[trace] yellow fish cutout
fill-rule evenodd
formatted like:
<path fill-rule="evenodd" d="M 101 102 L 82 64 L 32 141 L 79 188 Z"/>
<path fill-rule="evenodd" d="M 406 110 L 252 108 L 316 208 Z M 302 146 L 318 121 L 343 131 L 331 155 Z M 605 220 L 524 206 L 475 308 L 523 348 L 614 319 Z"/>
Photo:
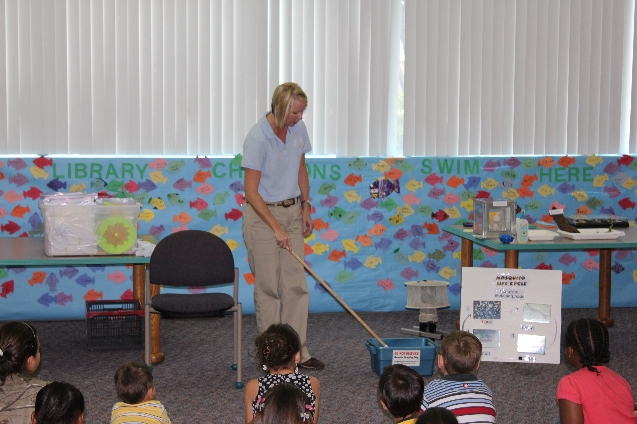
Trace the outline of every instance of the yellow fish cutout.
<path fill-rule="evenodd" d="M 632 220 L 630 221 L 629 222 L 629 226 L 636 227 L 637 227 L 637 223 L 636 223 Z"/>
<path fill-rule="evenodd" d="M 490 177 L 486 181 L 482 182 L 481 183 L 481 188 L 489 190 L 491 190 L 498 186 L 498 182 L 494 179 Z"/>
<path fill-rule="evenodd" d="M 167 182 L 168 178 L 163 175 L 161 170 L 157 170 L 150 173 L 149 174 L 150 179 L 156 184 L 160 182 L 164 184 Z"/>
<path fill-rule="evenodd" d="M 459 210 L 456 206 L 452 206 L 454 207 L 449 207 L 444 209 L 444 210 L 448 215 L 450 218 L 455 219 L 459 218 L 461 216 L 461 212 Z"/>
<path fill-rule="evenodd" d="M 594 178 L 593 185 L 595 187 L 603 187 L 605 182 L 608 181 L 609 178 L 607 174 L 602 174 L 604 175 L 598 175 Z"/>
<path fill-rule="evenodd" d="M 505 192 L 502 193 L 502 197 L 505 198 L 507 198 L 512 201 L 516 200 L 519 196 L 519 193 L 513 188 L 511 188 Z"/>
<path fill-rule="evenodd" d="M 600 157 L 595 154 L 591 154 L 585 161 L 586 163 L 592 167 L 594 167 L 599 164 L 603 162 L 603 158 Z"/>
<path fill-rule="evenodd" d="M 380 160 L 378 163 L 374 164 L 372 164 L 372 170 L 382 172 L 380 173 L 385 173 L 386 171 L 390 169 L 391 166 L 385 161 L 384 160 Z"/>
<path fill-rule="evenodd" d="M 148 209 L 144 209 L 138 216 L 138 219 L 142 221 L 148 222 L 153 219 L 155 218 L 155 213 Z"/>
<path fill-rule="evenodd" d="M 305 242 L 308 242 L 316 240 L 316 234 L 317 233 L 313 232 L 308 235 L 304 237 Z"/>
<path fill-rule="evenodd" d="M 81 192 L 85 190 L 86 188 L 86 184 L 82 182 L 82 183 L 77 184 L 73 184 L 70 189 L 70 192 Z"/>
<path fill-rule="evenodd" d="M 460 251 L 455 251 L 453 254 L 453 258 L 456 259 L 461 259 L 462 255 L 462 252 Z"/>
<path fill-rule="evenodd" d="M 404 217 L 407 217 L 413 214 L 414 212 L 413 208 L 409 205 L 407 204 L 397 208 L 397 213 L 398 213 Z"/>
<path fill-rule="evenodd" d="M 238 242 L 232 239 L 228 239 L 227 238 L 226 243 L 232 252 L 233 251 L 239 246 Z"/>
<path fill-rule="evenodd" d="M 439 275 L 446 279 L 448 279 L 452 276 L 456 276 L 457 275 L 457 271 L 456 270 L 452 270 L 449 266 L 445 266 L 439 273 Z"/>
<path fill-rule="evenodd" d="M 637 186 L 637 180 L 634 179 L 629 177 L 621 184 L 623 187 L 629 190 L 633 188 L 636 184 Z"/>
<path fill-rule="evenodd" d="M 397 226 L 404 222 L 404 218 L 398 213 L 395 215 L 390 217 L 389 220 L 392 223 Z"/>
<path fill-rule="evenodd" d="M 355 190 L 349 190 L 343 194 L 344 198 L 350 203 L 354 202 L 355 201 L 359 203 L 362 201 L 362 196 L 358 194 Z"/>
<path fill-rule="evenodd" d="M 374 269 L 376 268 L 378 264 L 382 264 L 382 259 L 380 256 L 376 257 L 372 256 L 370 256 L 365 260 L 364 265 L 365 267 Z"/>
<path fill-rule="evenodd" d="M 419 181 L 415 179 L 411 179 L 404 187 L 413 192 L 415 192 L 417 189 L 425 187 L 423 181 Z"/>
<path fill-rule="evenodd" d="M 571 194 L 575 197 L 577 201 L 581 202 L 588 199 L 588 194 L 582 189 L 578 190 L 574 190 Z"/>
<path fill-rule="evenodd" d="M 545 184 L 543 185 L 537 189 L 537 192 L 544 197 L 546 197 L 551 194 L 555 195 L 555 188 L 551 188 L 548 184 Z"/>
<path fill-rule="evenodd" d="M 41 179 L 45 180 L 49 177 L 49 173 L 45 171 L 41 168 L 37 166 L 33 166 L 29 168 L 31 173 L 36 179 Z"/>
<path fill-rule="evenodd" d="M 474 202 L 473 199 L 467 199 L 467 200 L 460 203 L 461 208 L 465 209 L 467 211 L 473 211 L 474 206 Z"/>
<path fill-rule="evenodd" d="M 216 235 L 216 236 L 221 237 L 222 234 L 228 234 L 228 227 L 224 227 L 220 225 L 222 224 L 218 224 L 214 226 L 209 232 Z"/>
<path fill-rule="evenodd" d="M 346 251 L 352 251 L 356 254 L 359 250 L 359 248 L 356 244 L 356 241 L 353 239 L 344 239 L 346 240 L 342 240 L 342 244 Z"/>
<path fill-rule="evenodd" d="M 426 254 L 418 250 L 415 250 L 413 254 L 408 256 L 409 262 L 416 262 L 420 263 L 421 262 L 426 258 Z"/>
<path fill-rule="evenodd" d="M 149 202 L 153 207 L 159 210 L 163 210 L 166 209 L 166 206 L 164 201 L 160 198 L 152 198 Z"/>
<path fill-rule="evenodd" d="M 311 246 L 314 253 L 318 255 L 322 255 L 324 252 L 329 251 L 329 246 L 330 245 L 319 242 L 318 242 Z"/>
<path fill-rule="evenodd" d="M 633 270 L 633 276 L 634 282 L 637 282 L 637 270 Z"/>

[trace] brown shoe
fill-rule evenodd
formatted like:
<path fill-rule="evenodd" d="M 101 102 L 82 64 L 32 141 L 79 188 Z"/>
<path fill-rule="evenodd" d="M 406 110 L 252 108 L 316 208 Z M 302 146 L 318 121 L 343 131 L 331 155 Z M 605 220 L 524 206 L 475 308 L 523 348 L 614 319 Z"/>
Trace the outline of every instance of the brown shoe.
<path fill-rule="evenodd" d="M 310 359 L 302 363 L 297 364 L 300 368 L 316 370 L 321 370 L 325 369 L 325 364 L 321 361 L 316 358 L 310 358 Z"/>

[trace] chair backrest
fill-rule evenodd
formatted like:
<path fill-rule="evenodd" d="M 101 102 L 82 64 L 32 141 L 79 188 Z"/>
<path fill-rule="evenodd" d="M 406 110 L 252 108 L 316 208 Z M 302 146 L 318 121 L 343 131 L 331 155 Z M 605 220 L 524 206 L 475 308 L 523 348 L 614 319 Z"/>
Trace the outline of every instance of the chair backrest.
<path fill-rule="evenodd" d="M 171 286 L 206 286 L 226 284 L 234 282 L 235 275 L 234 268 L 234 260 L 232 252 L 228 246 L 222 239 L 211 233 L 199 230 L 187 230 L 174 233 L 166 237 L 159 242 L 152 253 L 150 261 L 150 283 Z"/>

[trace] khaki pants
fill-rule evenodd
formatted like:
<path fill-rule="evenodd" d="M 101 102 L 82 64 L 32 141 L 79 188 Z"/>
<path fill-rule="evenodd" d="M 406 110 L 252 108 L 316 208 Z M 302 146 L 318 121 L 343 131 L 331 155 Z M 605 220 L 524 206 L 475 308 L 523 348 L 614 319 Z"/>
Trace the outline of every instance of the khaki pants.
<path fill-rule="evenodd" d="M 254 292 L 255 310 L 259 334 L 273 324 L 286 323 L 296 330 L 301 340 L 301 362 L 309 361 L 310 355 L 306 347 L 306 337 L 309 302 L 309 293 L 303 266 L 291 253 L 277 246 L 273 231 L 254 211 L 250 204 L 245 204 L 243 214 L 243 233 L 248 252 L 249 265 L 255 277 Z M 291 238 L 293 251 L 300 257 L 304 258 L 304 240 L 302 234 L 302 221 L 300 205 L 296 204 L 287 208 L 280 206 L 268 206 L 271 212 Z"/>

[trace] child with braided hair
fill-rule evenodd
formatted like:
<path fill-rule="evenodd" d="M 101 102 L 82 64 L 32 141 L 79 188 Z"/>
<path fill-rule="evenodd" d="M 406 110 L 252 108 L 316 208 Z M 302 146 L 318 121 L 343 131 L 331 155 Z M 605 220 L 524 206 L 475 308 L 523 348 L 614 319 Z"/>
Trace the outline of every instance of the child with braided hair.
<path fill-rule="evenodd" d="M 634 413 L 635 405 L 631 388 L 628 382 L 620 376 L 601 364 L 609 362 L 610 356 L 608 331 L 605 325 L 597 320 L 589 319 L 579 319 L 569 324 L 565 337 L 565 354 L 568 363 L 578 370 L 562 378 L 559 383 L 557 393 L 561 424 L 604 424 L 637 423 L 637 418 Z"/>
<path fill-rule="evenodd" d="M 320 385 L 316 378 L 298 373 L 297 366 L 301 359 L 301 343 L 297 332 L 289 324 L 273 324 L 256 338 L 256 357 L 259 364 L 268 375 L 252 380 L 245 385 L 245 418 L 246 424 L 251 423 L 266 392 L 270 389 L 284 382 L 293 384 L 301 389 L 309 399 L 313 414 L 313 422 L 318 423 L 318 411 L 320 391 Z"/>

